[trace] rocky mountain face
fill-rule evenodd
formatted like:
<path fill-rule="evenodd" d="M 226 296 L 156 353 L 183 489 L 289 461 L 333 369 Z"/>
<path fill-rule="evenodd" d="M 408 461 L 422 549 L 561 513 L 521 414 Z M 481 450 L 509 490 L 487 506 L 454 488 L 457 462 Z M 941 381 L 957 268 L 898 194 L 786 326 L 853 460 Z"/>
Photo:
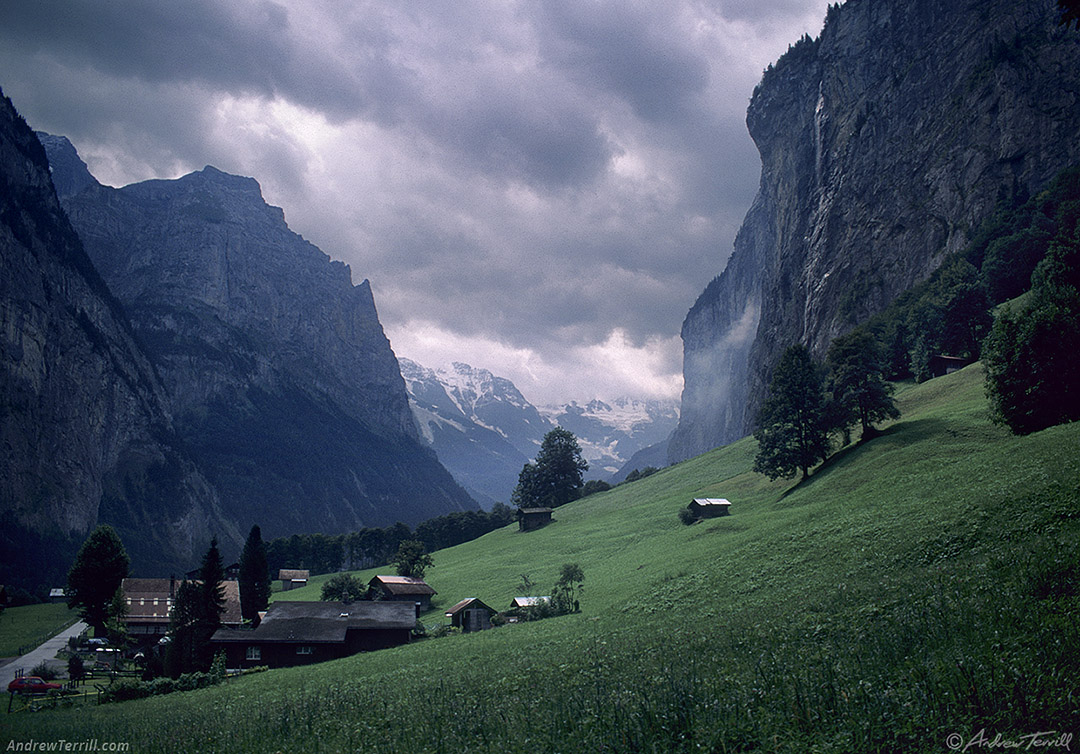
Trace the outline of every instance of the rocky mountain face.
<path fill-rule="evenodd" d="M 99 276 L 56 198 L 44 149 L 8 99 L 0 102 L 0 402 L 0 581 L 26 586 L 63 584 L 75 547 L 98 523 L 109 523 L 120 531 L 138 564 L 192 563 L 213 532 L 239 541 L 239 531 L 221 514 L 216 494 L 187 453 L 172 424 L 168 392 L 136 336 L 123 309 Z"/>
<path fill-rule="evenodd" d="M 380 325 L 368 281 L 353 286 L 350 269 L 288 229 L 281 209 L 265 204 L 257 181 L 208 168 L 175 180 L 154 180 L 115 189 L 78 179 L 86 169 L 66 139 L 44 138 L 57 185 L 74 187 L 60 198 L 93 263 L 126 312 L 156 369 L 176 432 L 220 498 L 224 515 L 244 532 L 258 522 L 266 538 L 304 532 L 338 533 L 366 526 L 387 526 L 399 521 L 412 525 L 430 517 L 477 506 L 419 439 L 396 359 Z"/>
<path fill-rule="evenodd" d="M 435 451 L 439 459 L 471 494 L 487 508 L 496 502 L 508 503 L 522 467 L 538 452 L 540 439 L 552 427 L 520 393 L 511 381 L 496 377 L 486 370 L 475 369 L 465 364 L 455 362 L 450 369 L 434 370 L 401 358 L 401 371 L 406 383 L 414 415 L 423 437 Z"/>
<path fill-rule="evenodd" d="M 528 402 L 511 381 L 459 362 L 442 369 L 430 369 L 403 358 L 400 362 L 416 420 L 426 440 L 435 450 L 440 460 L 472 495 L 486 506 L 498 501 L 508 503 L 523 465 L 534 459 L 545 434 L 558 425 L 574 433 L 590 468 L 585 478 L 610 479 L 636 452 L 656 443 L 664 444 L 678 421 L 678 408 L 673 402 L 645 401 L 623 398 L 607 403 L 600 401 L 539 408 Z"/>
<path fill-rule="evenodd" d="M 1080 33 L 1057 25 L 1054 0 L 850 0 L 831 9 L 819 39 L 802 39 L 766 73 L 754 93 L 746 122 L 763 161 L 759 192 L 736 238 L 734 252 L 724 272 L 705 289 L 683 323 L 685 387 L 681 420 L 668 452 L 674 462 L 747 435 L 780 352 L 797 341 L 822 358 L 831 340 L 889 305 L 899 294 L 930 275 L 948 254 L 961 249 L 983 220 L 1003 204 L 1015 204 L 1041 189 L 1059 171 L 1080 158 Z"/>

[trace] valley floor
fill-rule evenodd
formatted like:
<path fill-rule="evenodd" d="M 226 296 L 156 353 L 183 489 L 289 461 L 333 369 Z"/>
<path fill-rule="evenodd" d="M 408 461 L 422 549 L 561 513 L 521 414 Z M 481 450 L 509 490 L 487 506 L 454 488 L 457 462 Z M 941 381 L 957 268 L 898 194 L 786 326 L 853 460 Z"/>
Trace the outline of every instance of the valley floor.
<path fill-rule="evenodd" d="M 1080 425 L 1072 424 L 1019 438 L 988 422 L 979 364 L 952 375 L 904 389 L 897 399 L 904 416 L 871 442 L 842 449 L 804 484 L 766 480 L 749 471 L 755 447 L 751 438 L 557 510 L 552 525 L 524 535 L 511 527 L 437 554 L 428 581 L 440 592 L 429 620 L 463 597 L 477 596 L 495 607 L 507 606 L 523 573 L 548 590 L 563 563 L 579 563 L 586 577 L 581 614 L 442 638 L 316 666 L 258 674 L 205 690 L 128 703 L 3 717 L 0 749 L 24 740 L 127 741 L 138 752 L 358 751 L 371 752 L 699 752 L 941 752 L 1037 739 L 1046 751 L 1080 728 L 1080 610 Z M 676 513 L 694 497 L 725 497 L 733 502 L 731 516 L 684 527 Z"/>

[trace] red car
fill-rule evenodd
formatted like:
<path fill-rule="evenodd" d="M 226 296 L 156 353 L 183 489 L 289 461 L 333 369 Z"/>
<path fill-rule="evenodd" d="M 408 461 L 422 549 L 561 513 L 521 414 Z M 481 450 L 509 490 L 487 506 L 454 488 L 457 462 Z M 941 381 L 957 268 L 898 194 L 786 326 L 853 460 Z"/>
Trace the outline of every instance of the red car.
<path fill-rule="evenodd" d="M 45 693 L 50 690 L 58 690 L 62 688 L 62 685 L 58 683 L 48 682 L 37 676 L 28 676 L 15 679 L 8 686 L 8 691 L 14 693 L 23 693 L 34 694 Z"/>

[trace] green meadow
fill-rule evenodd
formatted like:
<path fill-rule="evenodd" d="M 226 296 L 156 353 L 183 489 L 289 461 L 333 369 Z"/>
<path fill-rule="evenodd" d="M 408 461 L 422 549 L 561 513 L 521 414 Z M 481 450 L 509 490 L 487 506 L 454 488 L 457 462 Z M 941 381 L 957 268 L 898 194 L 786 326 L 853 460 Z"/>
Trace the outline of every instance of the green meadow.
<path fill-rule="evenodd" d="M 133 752 L 459 752 L 944 752 L 977 740 L 1028 743 L 1036 733 L 1080 731 L 1080 423 L 1017 438 L 989 422 L 979 364 L 955 374 L 903 389 L 897 397 L 903 416 L 872 441 L 840 450 L 802 485 L 750 473 L 755 443 L 749 438 L 635 482 L 557 509 L 551 526 L 523 535 L 513 526 L 436 554 L 427 578 L 439 593 L 425 624 L 443 623 L 442 611 L 464 597 L 477 596 L 497 609 L 508 606 L 524 573 L 547 594 L 563 563 L 579 563 L 586 575 L 581 613 L 469 635 L 454 635 L 315 666 L 254 674 L 217 687 L 127 703 L 5 715 L 0 724 L 0 749 L 27 740 L 129 742 Z M 694 496 L 727 497 L 733 515 L 685 527 L 676 515 Z M 275 599 L 318 599 L 322 577 Z"/>
<path fill-rule="evenodd" d="M 20 649 L 34 648 L 55 634 L 73 624 L 79 619 L 77 612 L 69 609 L 66 603 L 44 603 L 8 608 L 0 614 L 0 658 L 18 656 Z"/>

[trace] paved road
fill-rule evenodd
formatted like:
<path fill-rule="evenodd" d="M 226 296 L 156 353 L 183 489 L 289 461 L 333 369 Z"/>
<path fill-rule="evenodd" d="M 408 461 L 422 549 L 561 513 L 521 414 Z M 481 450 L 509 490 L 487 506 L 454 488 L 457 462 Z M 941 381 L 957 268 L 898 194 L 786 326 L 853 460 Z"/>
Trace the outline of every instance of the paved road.
<path fill-rule="evenodd" d="M 78 621 L 72 626 L 45 642 L 36 649 L 13 660 L 0 668 L 0 693 L 6 692 L 7 686 L 14 678 L 17 670 L 23 670 L 28 675 L 30 670 L 44 660 L 53 660 L 58 652 L 67 645 L 69 637 L 76 636 L 88 628 L 83 621 Z"/>

